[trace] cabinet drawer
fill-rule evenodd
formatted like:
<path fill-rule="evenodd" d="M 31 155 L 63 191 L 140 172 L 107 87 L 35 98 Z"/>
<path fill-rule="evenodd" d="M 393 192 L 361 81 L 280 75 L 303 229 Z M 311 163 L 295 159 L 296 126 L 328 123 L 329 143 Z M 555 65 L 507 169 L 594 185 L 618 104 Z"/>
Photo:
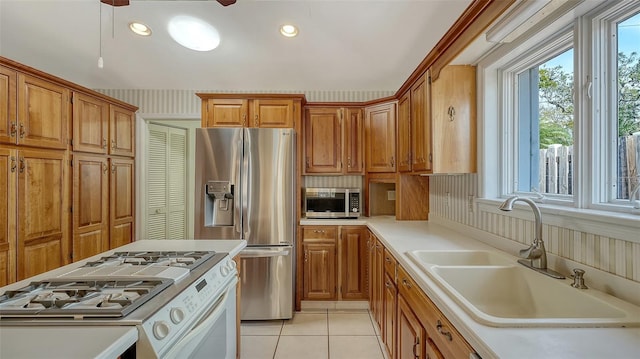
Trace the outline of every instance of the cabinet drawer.
<path fill-rule="evenodd" d="M 385 273 L 387 273 L 392 280 L 394 284 L 397 284 L 397 268 L 396 270 L 397 263 L 396 259 L 393 256 L 387 249 L 385 249 L 384 254 L 384 267 Z"/>
<path fill-rule="evenodd" d="M 304 226 L 303 229 L 303 241 L 307 242 L 310 241 L 316 241 L 331 242 L 335 242 L 337 238 L 337 226 L 316 226 L 312 227 Z"/>
<path fill-rule="evenodd" d="M 424 327 L 433 344 L 445 358 L 468 358 L 474 351 L 461 335 L 445 317 L 421 289 L 417 285 L 402 267 L 398 265 L 398 288 L 399 292 L 407 301 Z"/>

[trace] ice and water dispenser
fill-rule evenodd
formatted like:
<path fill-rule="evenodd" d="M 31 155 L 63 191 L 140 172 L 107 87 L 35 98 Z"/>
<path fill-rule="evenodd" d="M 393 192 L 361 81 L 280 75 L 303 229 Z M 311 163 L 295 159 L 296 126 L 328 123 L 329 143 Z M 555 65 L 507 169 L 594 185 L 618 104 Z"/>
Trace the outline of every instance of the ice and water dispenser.
<path fill-rule="evenodd" d="M 227 181 L 208 181 L 205 186 L 206 193 L 205 200 L 205 226 L 209 227 L 214 226 L 234 226 L 234 185 Z"/>

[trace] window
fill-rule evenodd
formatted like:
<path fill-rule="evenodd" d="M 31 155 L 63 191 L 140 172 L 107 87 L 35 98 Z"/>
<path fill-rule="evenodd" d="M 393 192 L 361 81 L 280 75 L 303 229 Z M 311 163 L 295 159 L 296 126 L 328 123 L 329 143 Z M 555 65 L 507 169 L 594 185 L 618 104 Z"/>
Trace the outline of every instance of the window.
<path fill-rule="evenodd" d="M 530 31 L 510 44 L 501 46 L 486 61 L 485 84 L 496 84 L 495 99 L 499 106 L 495 113 L 500 131 L 499 145 L 484 144 L 486 169 L 502 171 L 500 182 L 495 186 L 488 171 L 484 176 L 483 191 L 501 196 L 516 194 L 539 197 L 544 202 L 580 208 L 640 214 L 640 206 L 629 199 L 631 195 L 640 200 L 640 40 L 640 2 L 604 2 L 596 9 L 581 8 L 579 17 L 573 20 L 561 15 L 536 32 Z M 500 166 L 490 165 L 492 153 L 500 157 Z M 492 115 L 492 110 L 485 110 L 485 117 Z M 486 88 L 487 96 L 492 96 L 492 89 Z M 494 79 L 490 69 L 497 70 Z"/>

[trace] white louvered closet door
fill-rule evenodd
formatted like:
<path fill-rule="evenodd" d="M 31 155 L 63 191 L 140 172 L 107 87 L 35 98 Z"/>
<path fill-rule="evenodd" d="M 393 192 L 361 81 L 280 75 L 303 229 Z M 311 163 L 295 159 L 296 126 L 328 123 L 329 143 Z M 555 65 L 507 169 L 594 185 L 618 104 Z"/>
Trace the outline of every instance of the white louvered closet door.
<path fill-rule="evenodd" d="M 149 139 L 147 173 L 147 218 L 146 225 L 148 239 L 183 239 L 187 237 L 186 224 L 186 182 L 187 174 L 186 170 L 187 152 L 187 130 L 153 124 L 149 124 Z"/>

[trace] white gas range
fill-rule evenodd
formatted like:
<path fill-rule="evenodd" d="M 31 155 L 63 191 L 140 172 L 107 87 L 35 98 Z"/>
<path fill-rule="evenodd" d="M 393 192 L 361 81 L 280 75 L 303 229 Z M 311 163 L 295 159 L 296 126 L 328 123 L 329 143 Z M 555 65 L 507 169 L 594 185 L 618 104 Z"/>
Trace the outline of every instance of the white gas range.
<path fill-rule="evenodd" d="M 7 331 L 14 327 L 53 328 L 110 326 L 135 327 L 139 333 L 134 352 L 129 351 L 128 355 L 142 358 L 153 357 L 198 357 L 198 353 L 206 353 L 208 357 L 235 358 L 236 342 L 236 310 L 235 286 L 237 282 L 235 264 L 227 253 L 216 253 L 212 251 L 133 250 L 112 252 L 87 262 L 83 266 L 53 271 L 51 276 L 38 276 L 36 280 L 18 288 L 0 289 L 0 329 Z M 144 241 L 147 249 L 152 241 Z M 176 241 L 183 245 L 191 241 Z M 135 249 L 141 245 L 127 245 Z"/>

